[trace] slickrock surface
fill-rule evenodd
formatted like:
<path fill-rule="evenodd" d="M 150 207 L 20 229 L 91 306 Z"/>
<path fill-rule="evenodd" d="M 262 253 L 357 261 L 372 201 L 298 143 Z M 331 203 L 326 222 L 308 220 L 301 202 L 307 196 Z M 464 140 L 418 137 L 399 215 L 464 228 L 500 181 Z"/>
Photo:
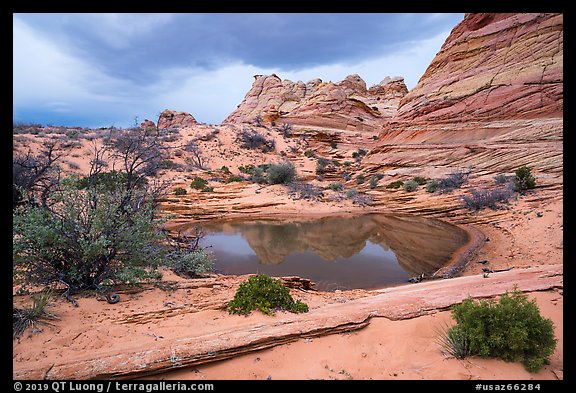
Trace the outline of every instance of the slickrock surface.
<path fill-rule="evenodd" d="M 513 289 L 515 284 L 520 291 L 535 291 L 563 288 L 562 264 L 542 267 L 515 270 L 493 274 L 489 279 L 478 275 L 452 279 L 447 281 L 439 280 L 376 291 L 365 296 L 312 307 L 307 314 L 278 313 L 275 318 L 252 313 L 249 317 L 228 315 L 217 295 L 234 285 L 216 281 L 206 282 L 204 302 L 194 302 L 185 295 L 192 289 L 185 286 L 174 290 L 173 294 L 162 293 L 157 289 L 144 294 L 134 294 L 148 299 L 147 311 L 135 313 L 134 307 L 145 304 L 144 298 L 133 303 L 129 295 L 122 308 L 92 299 L 81 299 L 81 309 L 74 310 L 78 315 L 67 314 L 50 329 L 53 333 L 50 339 L 41 343 L 43 335 L 30 338 L 37 343 L 37 354 L 33 356 L 20 354 L 16 347 L 13 377 L 20 379 L 73 379 L 137 377 L 215 361 L 290 342 L 302 338 L 310 338 L 331 333 L 351 331 L 365 327 L 373 317 L 383 317 L 392 320 L 408 319 L 436 312 L 469 297 L 489 297 L 502 294 Z M 304 292 L 293 295 L 314 304 L 315 292 Z M 68 324 L 66 319 L 80 317 L 82 323 Z M 69 342 L 65 339 L 74 336 Z"/>

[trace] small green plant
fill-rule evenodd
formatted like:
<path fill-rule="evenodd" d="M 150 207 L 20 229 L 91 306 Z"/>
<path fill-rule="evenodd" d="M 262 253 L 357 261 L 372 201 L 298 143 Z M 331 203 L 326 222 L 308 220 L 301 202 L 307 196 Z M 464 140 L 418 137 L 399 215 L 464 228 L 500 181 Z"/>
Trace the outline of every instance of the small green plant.
<path fill-rule="evenodd" d="M 176 187 L 173 191 L 175 196 L 176 195 L 179 196 L 187 194 L 187 190 L 181 187 Z"/>
<path fill-rule="evenodd" d="M 404 186 L 404 182 L 402 180 L 398 180 L 390 183 L 385 187 L 388 189 L 396 189 L 400 188 Z"/>
<path fill-rule="evenodd" d="M 245 180 L 242 176 L 238 175 L 233 175 L 233 174 L 229 176 L 228 177 L 225 181 L 226 183 L 237 182 L 241 182 Z"/>
<path fill-rule="evenodd" d="M 262 274 L 250 277 L 247 281 L 241 283 L 232 301 L 230 301 L 227 307 L 229 313 L 234 314 L 248 315 L 252 311 L 258 309 L 264 314 L 274 316 L 276 310 L 284 310 L 296 313 L 308 312 L 308 305 L 298 300 L 295 301 L 292 297 L 288 288 L 284 287 L 280 281 L 269 276 Z"/>
<path fill-rule="evenodd" d="M 190 277 L 191 278 L 201 276 L 214 270 L 214 256 L 213 254 L 202 249 L 197 249 L 192 251 L 184 250 L 176 250 L 169 253 L 167 259 L 170 267 L 177 275 Z"/>
<path fill-rule="evenodd" d="M 293 163 L 289 161 L 278 164 L 270 164 L 267 170 L 268 176 L 267 176 L 269 184 L 288 184 L 295 180 L 296 176 L 296 170 Z"/>
<path fill-rule="evenodd" d="M 424 177 L 420 176 L 417 176 L 413 178 L 413 182 L 414 180 L 418 185 L 422 185 L 426 184 L 427 180 L 429 180 Z"/>
<path fill-rule="evenodd" d="M 202 188 L 200 192 L 206 193 L 207 192 L 213 192 L 215 188 L 207 186 L 203 188 Z"/>
<path fill-rule="evenodd" d="M 378 175 L 372 175 L 370 178 L 370 180 L 369 185 L 371 189 L 373 189 L 377 187 L 379 179 Z"/>
<path fill-rule="evenodd" d="M 190 186 L 192 188 L 201 190 L 202 189 L 208 185 L 208 181 L 198 176 L 195 176 L 195 177 L 191 183 Z"/>
<path fill-rule="evenodd" d="M 226 173 L 229 174 L 231 173 L 230 170 L 227 166 L 222 166 L 220 169 L 221 171 Z"/>
<path fill-rule="evenodd" d="M 403 187 L 406 192 L 411 192 L 415 191 L 418 187 L 418 183 L 416 181 L 412 180 L 408 180 L 408 181 L 404 183 Z"/>
<path fill-rule="evenodd" d="M 318 157 L 317 159 L 316 170 L 316 174 L 321 175 L 325 173 L 328 166 L 331 162 L 330 160 L 322 157 Z"/>
<path fill-rule="evenodd" d="M 453 353 L 457 357 L 464 357 L 470 355 L 499 358 L 505 361 L 512 362 L 521 361 L 529 372 L 536 372 L 545 365 L 556 347 L 557 341 L 554 336 L 554 326 L 552 321 L 541 316 L 535 300 L 530 301 L 526 295 L 515 289 L 511 293 L 507 292 L 497 302 L 492 300 L 485 300 L 475 301 L 471 298 L 464 300 L 461 304 L 452 306 L 452 316 L 456 324 L 444 332 L 440 340 L 442 346 L 447 345 L 449 353 Z"/>
<path fill-rule="evenodd" d="M 438 187 L 438 181 L 434 179 L 431 180 L 426 183 L 426 192 L 432 193 L 435 192 Z"/>
<path fill-rule="evenodd" d="M 354 188 L 352 188 L 348 190 L 347 189 L 346 196 L 349 200 L 350 199 L 354 198 L 358 193 L 358 191 Z"/>
<path fill-rule="evenodd" d="M 343 183 L 335 182 L 334 183 L 330 183 L 328 187 L 333 191 L 342 191 L 344 187 L 342 184 Z"/>
<path fill-rule="evenodd" d="M 29 308 L 13 308 L 13 339 L 19 338 L 29 326 L 32 328 L 31 334 L 41 331 L 38 327 L 39 324 L 50 324 L 49 321 L 58 319 L 55 315 L 47 310 L 50 302 L 54 297 L 52 289 L 48 289 L 33 295 L 33 305 Z"/>
<path fill-rule="evenodd" d="M 349 161 L 344 161 L 342 165 L 346 167 L 347 167 L 353 164 L 353 162 Z"/>
<path fill-rule="evenodd" d="M 536 183 L 536 179 L 532 174 L 530 168 L 526 166 L 522 166 L 515 171 L 515 175 L 514 182 L 515 190 L 519 192 L 526 190 L 535 188 Z"/>
<path fill-rule="evenodd" d="M 316 156 L 316 154 L 311 150 L 307 150 L 304 152 L 304 156 L 310 158 L 312 158 Z"/>
<path fill-rule="evenodd" d="M 357 174 L 356 180 L 356 184 L 358 184 L 359 185 L 364 183 L 365 181 L 365 176 L 363 174 L 359 174 L 358 176 Z"/>

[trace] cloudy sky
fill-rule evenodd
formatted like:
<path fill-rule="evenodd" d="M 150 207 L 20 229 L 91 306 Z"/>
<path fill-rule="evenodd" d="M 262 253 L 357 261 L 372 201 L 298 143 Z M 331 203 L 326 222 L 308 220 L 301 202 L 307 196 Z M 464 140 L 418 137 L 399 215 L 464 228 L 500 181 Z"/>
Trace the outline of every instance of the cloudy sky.
<path fill-rule="evenodd" d="M 147 118 L 155 120 L 163 108 L 189 112 L 200 122 L 218 124 L 237 107 L 253 83 L 253 75 L 275 73 L 283 79 L 307 81 L 316 78 L 336 82 L 351 74 L 359 74 L 369 87 L 378 83 L 387 76 L 403 76 L 409 89 L 414 87 L 454 26 L 462 20 L 464 14 L 359 14 L 298 13 L 279 14 L 13 14 L 13 121 L 91 127 L 109 126 L 128 127 Z"/>

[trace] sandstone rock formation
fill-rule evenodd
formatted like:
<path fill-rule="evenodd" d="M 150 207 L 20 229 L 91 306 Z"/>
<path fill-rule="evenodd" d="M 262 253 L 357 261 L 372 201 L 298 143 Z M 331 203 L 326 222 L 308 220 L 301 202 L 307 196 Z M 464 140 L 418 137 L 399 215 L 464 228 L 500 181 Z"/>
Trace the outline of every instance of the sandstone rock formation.
<path fill-rule="evenodd" d="M 386 78 L 379 84 L 367 89 L 366 84 L 359 75 L 350 75 L 340 82 L 324 82 L 317 78 L 306 83 L 281 80 L 276 74 L 268 75 L 256 75 L 252 87 L 236 110 L 225 119 L 223 123 L 251 123 L 258 115 L 266 122 L 285 122 L 297 125 L 361 131 L 378 131 L 381 124 L 394 114 L 401 98 L 408 92 L 402 77 Z"/>
<path fill-rule="evenodd" d="M 462 22 L 455 27 L 417 85 L 402 98 L 397 113 L 391 121 L 384 125 L 377 144 L 364 161 L 371 170 L 432 166 L 464 168 L 474 167 L 476 171 L 509 172 L 523 165 L 531 166 L 537 170 L 561 174 L 563 166 L 562 153 L 563 143 L 563 14 L 467 14 Z"/>
<path fill-rule="evenodd" d="M 551 14 L 523 13 L 519 14 L 467 14 L 462 22 L 455 27 L 417 85 L 401 101 L 396 120 L 404 121 L 449 122 L 467 120 L 530 118 L 561 116 L 563 109 L 563 14 Z"/>
<path fill-rule="evenodd" d="M 190 114 L 185 112 L 181 112 L 165 109 L 161 114 L 158 120 L 158 129 L 164 129 L 176 127 L 182 127 L 189 126 L 197 124 L 196 119 Z"/>

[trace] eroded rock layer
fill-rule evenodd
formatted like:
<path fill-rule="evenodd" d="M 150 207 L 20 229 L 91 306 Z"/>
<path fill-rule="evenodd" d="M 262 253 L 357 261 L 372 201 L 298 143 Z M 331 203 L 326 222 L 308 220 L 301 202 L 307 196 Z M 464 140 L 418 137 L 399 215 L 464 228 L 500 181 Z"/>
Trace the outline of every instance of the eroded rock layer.
<path fill-rule="evenodd" d="M 417 85 L 402 100 L 396 117 L 397 121 L 440 122 L 451 122 L 455 121 L 530 118 L 561 116 L 563 111 L 563 14 L 552 14 L 523 13 L 519 14 L 467 14 L 462 22 L 455 27 Z"/>
<path fill-rule="evenodd" d="M 329 128 L 345 130 L 368 131 L 378 130 L 382 123 L 394 115 L 401 98 L 408 92 L 402 77 L 387 77 L 380 83 L 368 89 L 363 79 L 356 74 L 347 76 L 344 80 L 336 83 L 315 79 L 306 83 L 281 80 L 276 74 L 270 75 L 256 75 L 252 87 L 236 110 L 225 119 L 223 123 L 251 123 L 259 115 L 264 122 L 285 122 L 297 125 Z"/>

